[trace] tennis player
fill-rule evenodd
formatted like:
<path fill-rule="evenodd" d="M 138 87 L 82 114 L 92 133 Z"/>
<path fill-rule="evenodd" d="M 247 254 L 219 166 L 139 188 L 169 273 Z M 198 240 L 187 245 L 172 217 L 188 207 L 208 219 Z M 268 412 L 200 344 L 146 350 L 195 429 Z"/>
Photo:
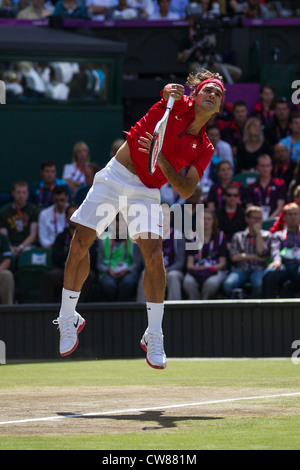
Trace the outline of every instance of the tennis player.
<path fill-rule="evenodd" d="M 94 183 L 83 203 L 71 218 L 77 225 L 71 244 L 65 270 L 61 307 L 59 317 L 54 322 L 59 325 L 60 335 L 60 353 L 63 357 L 73 352 L 78 344 L 78 333 L 84 328 L 85 320 L 75 311 L 82 286 L 89 272 L 89 247 L 114 219 L 117 213 L 121 212 L 128 224 L 129 235 L 138 245 L 144 258 L 145 268 L 143 287 L 146 299 L 148 326 L 141 340 L 141 346 L 146 353 L 147 363 L 153 368 L 164 369 L 166 365 L 162 327 L 166 281 L 162 250 L 162 214 L 160 206 L 160 187 L 168 181 L 183 200 L 192 195 L 214 152 L 214 148 L 207 136 L 205 123 L 220 109 L 225 92 L 221 75 L 202 70 L 194 75 L 190 74 L 186 83 L 192 90 L 189 97 L 184 94 L 185 88 L 180 84 L 167 84 L 161 92 L 161 100 L 152 106 L 144 117 L 127 132 L 126 141 L 103 169 L 95 175 Z M 175 102 L 169 117 L 161 153 L 158 162 L 158 166 L 153 175 L 148 174 L 148 155 L 154 128 L 165 112 L 167 101 L 170 95 L 174 97 Z M 137 204 L 139 211 L 138 225 L 131 217 Z M 185 176 L 179 170 L 188 166 L 189 168 Z"/>

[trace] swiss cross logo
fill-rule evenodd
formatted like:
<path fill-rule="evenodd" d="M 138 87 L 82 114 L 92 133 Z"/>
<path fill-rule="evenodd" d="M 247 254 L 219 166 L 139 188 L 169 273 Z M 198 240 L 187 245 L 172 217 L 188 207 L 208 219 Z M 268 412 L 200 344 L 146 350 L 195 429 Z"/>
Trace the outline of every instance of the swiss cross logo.
<path fill-rule="evenodd" d="M 6 104 L 6 94 L 5 85 L 4 81 L 1 81 L 0 79 L 0 104 Z"/>

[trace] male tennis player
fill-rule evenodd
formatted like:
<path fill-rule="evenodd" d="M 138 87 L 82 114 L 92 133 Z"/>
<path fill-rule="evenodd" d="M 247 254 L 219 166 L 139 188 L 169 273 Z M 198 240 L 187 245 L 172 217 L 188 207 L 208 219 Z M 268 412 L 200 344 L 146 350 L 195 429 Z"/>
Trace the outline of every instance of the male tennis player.
<path fill-rule="evenodd" d="M 180 84 L 168 84 L 161 93 L 161 100 L 152 107 L 142 119 L 135 124 L 127 134 L 127 139 L 103 170 L 96 174 L 93 185 L 83 203 L 73 215 L 72 220 L 77 224 L 66 263 L 61 307 L 59 317 L 54 323 L 58 323 L 60 331 L 60 352 L 62 356 L 72 353 L 78 345 L 78 333 L 84 328 L 85 320 L 75 310 L 82 286 L 89 272 L 89 248 L 93 242 L 115 218 L 117 212 L 121 212 L 128 223 L 129 236 L 138 244 L 144 258 L 145 266 L 143 286 L 147 304 L 148 326 L 141 340 L 141 346 L 147 352 L 146 359 L 150 367 L 163 370 L 166 366 L 166 356 L 164 351 L 162 325 L 166 284 L 162 250 L 162 223 L 159 188 L 168 181 L 183 200 L 192 195 L 214 152 L 213 146 L 207 137 L 205 124 L 220 108 L 225 92 L 221 77 L 203 69 L 195 75 L 189 75 L 187 85 L 194 90 L 188 98 L 184 93 L 184 87 Z M 148 174 L 148 156 L 151 140 L 156 123 L 161 119 L 166 109 L 166 104 L 170 95 L 174 97 L 175 102 L 169 118 L 158 166 L 153 175 Z M 140 212 L 138 225 L 131 223 L 133 205 L 138 203 Z M 178 170 L 190 166 L 185 177 Z M 102 218 L 105 211 L 106 217 Z"/>

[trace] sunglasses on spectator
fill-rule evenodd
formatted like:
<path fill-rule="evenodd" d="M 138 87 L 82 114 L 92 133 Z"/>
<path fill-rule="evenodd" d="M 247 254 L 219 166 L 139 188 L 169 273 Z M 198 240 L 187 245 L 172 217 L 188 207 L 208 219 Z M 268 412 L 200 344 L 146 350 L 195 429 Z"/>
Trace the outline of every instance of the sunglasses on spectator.
<path fill-rule="evenodd" d="M 240 195 L 237 193 L 238 194 L 234 193 L 226 193 L 225 195 L 228 197 L 237 197 Z"/>

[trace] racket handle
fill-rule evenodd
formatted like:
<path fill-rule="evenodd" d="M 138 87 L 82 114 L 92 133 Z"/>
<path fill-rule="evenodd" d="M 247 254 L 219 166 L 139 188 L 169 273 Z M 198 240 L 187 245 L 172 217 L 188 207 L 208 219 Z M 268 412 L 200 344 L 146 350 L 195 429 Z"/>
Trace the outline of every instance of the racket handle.
<path fill-rule="evenodd" d="M 173 107 L 175 101 L 174 97 L 170 96 L 169 96 L 167 104 L 167 107 L 166 108 L 171 110 Z"/>

